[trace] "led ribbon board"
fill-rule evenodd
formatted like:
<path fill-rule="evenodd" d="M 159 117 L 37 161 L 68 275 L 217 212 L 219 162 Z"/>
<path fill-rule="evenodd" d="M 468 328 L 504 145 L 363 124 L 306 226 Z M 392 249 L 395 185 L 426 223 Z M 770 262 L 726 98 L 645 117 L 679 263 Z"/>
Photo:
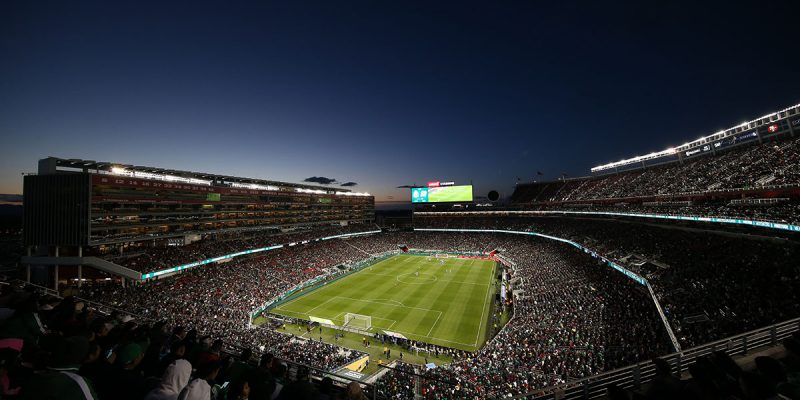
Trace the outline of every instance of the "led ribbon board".
<path fill-rule="evenodd" d="M 285 246 L 290 246 L 298 244 L 296 243 L 292 244 L 283 244 L 261 248 L 251 249 L 203 260 L 198 261 L 158 271 L 147 273 L 141 275 L 142 280 L 151 278 L 166 274 L 191 268 L 237 257 L 282 248 Z M 338 238 L 362 235 L 380 233 L 380 229 L 374 231 L 370 231 L 344 234 L 325 237 L 313 240 L 328 240 Z M 305 241 L 302 243 L 306 243 L 310 241 Z"/>
<path fill-rule="evenodd" d="M 569 244 L 587 253 L 596 258 L 598 258 L 605 262 L 610 266 L 640 284 L 647 286 L 648 284 L 646 279 L 606 258 L 599 254 L 573 241 L 553 236 L 534 232 L 505 230 L 489 229 L 456 229 L 434 228 L 414 228 L 415 231 L 455 232 L 479 232 L 502 233 L 518 234 L 536 236 Z"/>

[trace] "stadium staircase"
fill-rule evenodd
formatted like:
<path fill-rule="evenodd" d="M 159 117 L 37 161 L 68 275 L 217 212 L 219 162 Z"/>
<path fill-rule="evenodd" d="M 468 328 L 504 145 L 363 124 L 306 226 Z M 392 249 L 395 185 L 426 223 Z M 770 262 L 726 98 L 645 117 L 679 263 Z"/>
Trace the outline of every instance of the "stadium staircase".
<path fill-rule="evenodd" d="M 65 266 L 72 265 L 80 265 L 87 266 L 129 279 L 137 281 L 141 280 L 142 273 L 134 270 L 100 258 L 91 256 L 85 257 L 79 257 L 23 256 L 20 261 L 24 265 L 61 265 Z"/>

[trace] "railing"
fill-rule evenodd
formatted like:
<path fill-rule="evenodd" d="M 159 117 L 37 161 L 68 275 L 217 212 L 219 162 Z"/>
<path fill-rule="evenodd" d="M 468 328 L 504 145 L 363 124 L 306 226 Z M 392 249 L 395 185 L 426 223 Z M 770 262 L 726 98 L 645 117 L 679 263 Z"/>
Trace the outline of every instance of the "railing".
<path fill-rule="evenodd" d="M 457 232 L 474 232 L 481 233 L 485 232 L 530 235 L 557 241 L 569 244 L 604 262 L 609 266 L 636 282 L 648 288 L 648 293 L 653 301 L 674 350 L 679 351 L 680 347 L 678 342 L 649 282 L 644 278 L 633 272 L 621 266 L 617 263 L 592 249 L 586 247 L 574 241 L 550 235 L 542 234 L 531 231 L 502 230 L 496 229 L 460 229 L 438 228 L 415 228 L 415 231 Z"/>
<path fill-rule="evenodd" d="M 731 356 L 745 355 L 757 349 L 775 346 L 785 339 L 800 331 L 800 317 L 740 334 L 660 357 L 671 365 L 673 372 L 681 373 L 688 370 L 689 366 L 699 358 L 711 354 L 716 351 L 722 351 Z M 645 361 L 640 363 L 567 383 L 540 389 L 525 395 L 514 396 L 513 398 L 529 398 L 538 400 L 557 399 L 593 399 L 605 397 L 608 386 L 615 385 L 627 389 L 638 389 L 652 380 L 655 374 L 655 367 L 651 361 Z M 309 372 L 309 376 L 316 379 L 329 377 L 340 383 L 358 382 L 365 386 L 365 392 L 371 395 L 373 399 L 381 398 L 377 391 L 382 384 L 381 380 L 371 383 L 343 374 L 336 373 L 302 364 L 288 361 L 289 369 L 288 376 L 293 376 L 303 369 Z M 102 304 L 76 297 L 79 300 L 106 310 L 114 310 L 133 316 L 142 321 L 151 321 L 148 317 L 139 316 Z M 437 381 L 441 385 L 456 385 L 456 382 L 449 382 L 420 374 L 409 374 L 415 380 Z M 20 281 L 26 285 L 32 285 L 52 295 L 52 289 Z M 229 353 L 240 350 L 238 345 L 226 343 Z"/>
<path fill-rule="evenodd" d="M 128 311 L 113 307 L 77 296 L 70 296 L 75 299 L 88 305 L 93 307 L 102 313 L 109 314 L 114 311 L 121 313 L 121 314 L 131 316 L 131 317 L 141 321 L 156 322 L 148 317 L 132 313 Z M 31 286 L 41 291 L 47 295 L 59 298 L 63 298 L 57 290 L 25 281 L 17 278 L 14 282 L 27 286 Z"/>
<path fill-rule="evenodd" d="M 580 211 L 558 210 L 506 210 L 502 211 L 480 211 L 458 212 L 418 212 L 414 214 L 423 215 L 439 215 L 443 216 L 458 215 L 468 215 L 472 216 L 491 215 L 559 215 L 557 214 L 570 215 L 609 216 L 643 218 L 674 220 L 681 221 L 704 222 L 741 225 L 789 231 L 794 232 L 800 232 L 800 225 L 791 224 L 784 222 L 765 220 L 755 220 L 745 219 L 734 216 L 701 216 L 678 214 L 658 214 L 625 212 L 605 211 Z"/>
<path fill-rule="evenodd" d="M 779 345 L 780 341 L 789 337 L 796 332 L 800 332 L 800 317 L 751 331 L 664 356 L 658 357 L 669 363 L 673 371 L 679 374 L 687 370 L 689 366 L 699 358 L 711 354 L 716 351 L 722 351 L 730 356 L 745 355 L 755 349 Z M 640 389 L 642 385 L 651 381 L 655 374 L 655 367 L 651 361 L 646 361 L 631 366 L 603 373 L 565 384 L 550 387 L 522 396 L 517 396 L 513 398 L 554 399 L 592 399 L 605 397 L 608 386 L 615 385 L 627 389 Z"/>
<path fill-rule="evenodd" d="M 543 205 L 547 203 L 567 203 L 590 202 L 604 201 L 627 200 L 654 198 L 667 198 L 706 195 L 710 195 L 724 193 L 743 192 L 756 190 L 763 191 L 798 188 L 798 183 L 792 183 L 790 184 L 769 185 L 761 186 L 751 186 L 736 188 L 729 188 L 695 191 L 678 192 L 662 194 L 656 194 L 633 196 L 601 198 L 592 198 L 576 200 L 562 201 L 546 201 L 534 203 L 529 203 L 536 205 Z"/>
<path fill-rule="evenodd" d="M 293 377 L 297 375 L 300 370 L 305 369 L 308 373 L 309 377 L 321 380 L 325 377 L 329 377 L 335 381 L 345 385 L 351 382 L 357 382 L 365 387 L 365 393 L 371 394 L 373 399 L 377 399 L 377 388 L 374 383 L 369 383 L 364 380 L 329 370 L 318 368 L 289 360 L 281 359 L 288 365 L 287 376 Z M 99 312 L 107 315 L 114 311 L 133 317 L 136 320 L 148 323 L 157 322 L 153 319 L 145 316 L 135 314 L 127 311 L 89 300 L 76 296 L 72 297 L 93 307 Z M 32 286 L 48 295 L 59 298 L 63 298 L 58 292 L 52 289 L 21 280 L 13 280 L 26 286 Z M 225 347 L 224 352 L 232 356 L 238 356 L 241 352 L 243 348 L 237 344 L 229 342 L 225 342 Z M 256 355 L 260 355 L 259 349 L 252 349 Z M 341 368 L 341 366 L 333 369 L 335 370 Z M 265 349 L 266 352 L 271 349 Z"/>

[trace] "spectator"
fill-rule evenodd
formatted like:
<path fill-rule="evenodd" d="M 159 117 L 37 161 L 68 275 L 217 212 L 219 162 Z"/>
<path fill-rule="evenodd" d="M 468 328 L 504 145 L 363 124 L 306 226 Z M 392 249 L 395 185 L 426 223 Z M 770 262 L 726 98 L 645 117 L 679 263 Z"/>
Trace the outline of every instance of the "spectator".
<path fill-rule="evenodd" d="M 198 366 L 195 377 L 182 391 L 178 397 L 178 400 L 212 400 L 211 385 L 219 372 L 221 367 L 220 362 L 210 362 Z"/>
<path fill-rule="evenodd" d="M 189 381 L 192 370 L 191 364 L 187 360 L 178 359 L 168 366 L 164 374 L 158 387 L 149 392 L 144 400 L 176 400 Z"/>
<path fill-rule="evenodd" d="M 39 400 L 94 400 L 98 398 L 94 391 L 92 383 L 78 374 L 79 366 L 88 353 L 89 344 L 85 337 L 72 337 L 56 340 L 56 350 L 47 370 L 37 372 L 21 392 L 22 399 Z"/>

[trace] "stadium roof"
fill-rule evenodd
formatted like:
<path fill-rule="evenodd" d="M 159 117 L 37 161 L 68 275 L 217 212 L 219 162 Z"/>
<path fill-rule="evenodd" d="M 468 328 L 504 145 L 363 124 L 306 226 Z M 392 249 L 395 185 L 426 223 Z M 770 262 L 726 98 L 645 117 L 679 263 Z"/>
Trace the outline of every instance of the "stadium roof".
<path fill-rule="evenodd" d="M 205 181 L 215 182 L 215 184 L 230 183 L 249 184 L 284 187 L 341 192 L 352 192 L 345 188 L 301 184 L 277 181 L 217 174 L 169 169 L 112 162 L 77 159 L 64 159 L 53 156 L 40 160 L 39 174 L 50 174 L 58 172 L 72 172 L 104 173 L 113 174 L 117 171 L 123 170 L 127 172 L 131 171 Z"/>
<path fill-rule="evenodd" d="M 738 125 L 678 146 L 640 156 L 609 163 L 591 168 L 592 173 L 617 168 L 623 166 L 677 154 L 711 142 L 723 139 L 736 134 L 745 130 L 756 128 L 765 124 L 777 121 L 792 115 L 800 114 L 800 104 L 799 104 L 768 114 L 748 122 L 744 122 Z"/>

